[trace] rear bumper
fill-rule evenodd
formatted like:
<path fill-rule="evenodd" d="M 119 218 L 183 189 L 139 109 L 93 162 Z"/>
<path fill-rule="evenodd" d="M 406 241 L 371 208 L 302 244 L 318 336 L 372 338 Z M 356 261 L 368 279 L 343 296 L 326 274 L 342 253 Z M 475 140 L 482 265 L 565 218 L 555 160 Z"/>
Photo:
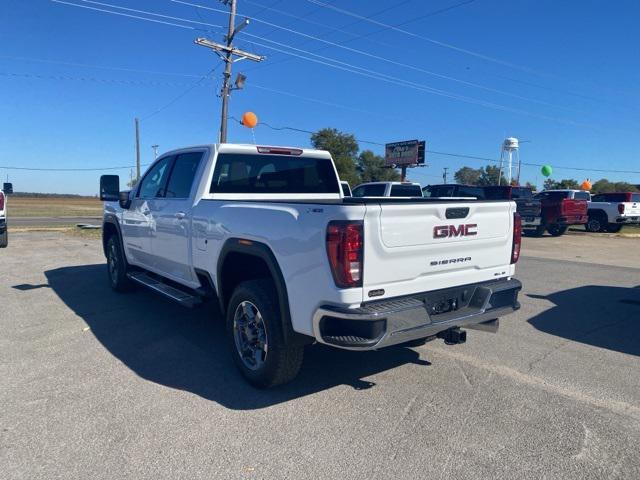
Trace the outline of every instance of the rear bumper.
<path fill-rule="evenodd" d="M 588 220 L 588 215 L 577 215 L 573 216 L 569 215 L 571 216 L 566 216 L 560 217 L 554 222 L 549 222 L 557 224 L 561 226 L 566 226 L 578 224 L 586 224 Z"/>
<path fill-rule="evenodd" d="M 616 223 L 639 223 L 640 221 L 640 216 L 630 216 L 628 217 L 620 217 L 616 218 Z"/>
<path fill-rule="evenodd" d="M 475 326 L 513 312 L 520 308 L 517 297 L 522 285 L 517 279 L 505 279 L 422 293 L 394 299 L 366 303 L 356 309 L 336 306 L 321 306 L 316 312 L 313 319 L 314 333 L 317 341 L 335 347 L 353 350 L 370 350 L 377 349 L 435 335 L 442 331 L 455 327 Z"/>
<path fill-rule="evenodd" d="M 526 216 L 522 216 L 521 219 L 522 224 L 522 228 L 529 228 L 536 227 L 541 225 L 541 218 L 540 216 L 534 217 Z"/>

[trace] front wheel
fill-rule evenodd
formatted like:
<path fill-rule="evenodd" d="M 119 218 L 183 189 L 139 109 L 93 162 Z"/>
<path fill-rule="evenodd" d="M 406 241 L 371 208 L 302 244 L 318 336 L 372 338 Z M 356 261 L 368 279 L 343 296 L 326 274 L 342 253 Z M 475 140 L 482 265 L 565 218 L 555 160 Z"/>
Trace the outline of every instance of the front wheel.
<path fill-rule="evenodd" d="M 534 229 L 530 231 L 530 235 L 534 237 L 542 237 L 543 235 L 545 230 L 545 226 L 543 225 L 539 225 L 541 226 L 538 226 Z"/>
<path fill-rule="evenodd" d="M 620 232 L 623 226 L 622 224 L 613 224 L 611 223 L 606 226 L 606 231 L 610 233 L 616 233 Z"/>
<path fill-rule="evenodd" d="M 258 388 L 267 388 L 287 383 L 297 376 L 302 364 L 304 347 L 285 342 L 283 327 L 277 302 L 277 295 L 272 282 L 265 280 L 250 280 L 242 283 L 235 289 L 228 306 L 226 316 L 228 342 L 235 364 L 249 383 Z"/>
<path fill-rule="evenodd" d="M 106 257 L 107 255 L 107 270 L 109 282 L 112 289 L 118 292 L 127 292 L 133 290 L 134 286 L 132 281 L 127 276 L 127 264 L 118 235 L 112 235 L 107 242 Z"/>
<path fill-rule="evenodd" d="M 6 248 L 8 245 L 8 230 L 6 230 L 1 234 L 0 235 L 0 248 Z"/>
<path fill-rule="evenodd" d="M 604 223 L 603 225 L 602 219 L 598 216 L 590 216 L 587 223 L 585 225 L 585 229 L 589 232 L 590 232 L 594 233 L 603 231 Z"/>
<path fill-rule="evenodd" d="M 561 226 L 557 224 L 552 224 L 547 227 L 547 231 L 553 236 L 556 237 L 564 235 L 567 230 L 568 226 Z"/>

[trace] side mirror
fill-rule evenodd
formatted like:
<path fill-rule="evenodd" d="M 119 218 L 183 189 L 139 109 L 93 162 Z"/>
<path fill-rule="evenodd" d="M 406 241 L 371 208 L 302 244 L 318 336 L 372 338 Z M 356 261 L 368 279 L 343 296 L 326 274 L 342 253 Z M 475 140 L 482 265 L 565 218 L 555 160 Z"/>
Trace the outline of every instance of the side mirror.
<path fill-rule="evenodd" d="M 128 191 L 122 191 L 117 195 L 119 196 L 118 201 L 121 208 L 125 209 L 129 209 L 131 204 L 130 193 L 132 192 Z"/>
<path fill-rule="evenodd" d="M 4 183 L 2 189 L 5 194 L 13 194 L 13 187 L 12 183 Z"/>
<path fill-rule="evenodd" d="M 102 175 L 100 178 L 100 200 L 105 201 L 119 201 L 119 175 Z"/>

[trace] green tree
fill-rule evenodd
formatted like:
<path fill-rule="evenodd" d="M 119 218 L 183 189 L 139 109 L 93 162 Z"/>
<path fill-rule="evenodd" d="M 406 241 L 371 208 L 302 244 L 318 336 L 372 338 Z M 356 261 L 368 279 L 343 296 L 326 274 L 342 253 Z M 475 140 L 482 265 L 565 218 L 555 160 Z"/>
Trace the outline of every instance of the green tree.
<path fill-rule="evenodd" d="M 563 179 L 559 181 L 556 181 L 550 178 L 549 178 L 544 181 L 544 189 L 581 189 L 580 183 L 573 179 Z"/>
<path fill-rule="evenodd" d="M 500 175 L 500 169 L 498 166 L 488 165 L 480 169 L 480 176 L 476 184 L 480 186 L 485 186 L 498 185 L 498 178 L 500 178 L 500 185 L 508 185 L 507 179 L 502 175 Z"/>
<path fill-rule="evenodd" d="M 384 166 L 384 158 L 376 154 L 370 150 L 363 150 L 358 157 L 357 168 L 360 174 L 360 182 L 393 181 L 400 181 L 400 174 L 395 168 L 389 168 Z"/>
<path fill-rule="evenodd" d="M 623 192 L 634 192 L 638 190 L 635 186 L 629 183 L 625 182 L 612 182 L 606 179 L 601 179 L 592 184 L 591 192 L 594 194 L 602 193 Z"/>
<path fill-rule="evenodd" d="M 467 185 L 477 185 L 480 178 L 482 174 L 482 169 L 474 169 L 470 167 L 465 166 L 460 169 L 454 174 L 454 178 L 457 183 Z"/>
<path fill-rule="evenodd" d="M 356 162 L 359 149 L 357 141 L 353 135 L 341 132 L 334 128 L 324 128 L 312 134 L 311 139 L 311 144 L 315 149 L 326 150 L 330 152 L 335 163 L 341 180 L 347 181 L 352 185 L 356 185 L 360 182 L 360 178 L 356 168 Z"/>

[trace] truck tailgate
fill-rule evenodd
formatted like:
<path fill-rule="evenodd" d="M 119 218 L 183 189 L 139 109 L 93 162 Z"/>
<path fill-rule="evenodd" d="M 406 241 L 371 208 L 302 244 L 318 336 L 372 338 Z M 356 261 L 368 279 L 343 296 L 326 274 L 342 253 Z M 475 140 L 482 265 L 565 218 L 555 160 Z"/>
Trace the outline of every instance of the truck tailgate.
<path fill-rule="evenodd" d="M 587 206 L 587 202 L 584 200 L 567 199 L 563 199 L 561 205 L 561 216 L 569 216 L 586 215 L 588 207 Z"/>
<path fill-rule="evenodd" d="M 624 217 L 636 217 L 640 216 L 640 203 L 638 202 L 624 202 L 624 213 L 621 215 Z"/>
<path fill-rule="evenodd" d="M 407 203 L 401 204 L 385 203 L 368 205 L 365 220 L 365 237 L 363 295 L 365 301 L 374 299 L 398 296 L 491 280 L 512 275 L 513 269 L 510 263 L 512 245 L 513 217 L 516 207 L 515 202 L 501 201 Z"/>

